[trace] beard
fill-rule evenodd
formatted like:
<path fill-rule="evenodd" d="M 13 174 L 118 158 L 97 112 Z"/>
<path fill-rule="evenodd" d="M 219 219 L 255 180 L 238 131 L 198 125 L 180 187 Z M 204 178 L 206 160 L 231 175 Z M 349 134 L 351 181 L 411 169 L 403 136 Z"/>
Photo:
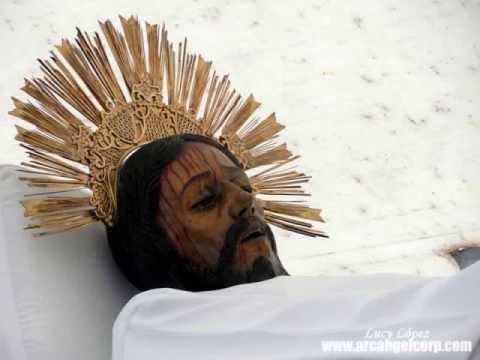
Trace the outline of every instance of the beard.
<path fill-rule="evenodd" d="M 225 239 L 224 245 L 221 251 L 217 267 L 217 276 L 224 282 L 225 286 L 230 286 L 243 283 L 262 281 L 281 275 L 288 275 L 288 274 L 281 263 L 277 253 L 276 244 L 273 233 L 267 224 L 261 224 L 272 249 L 272 254 L 268 257 L 264 255 L 258 255 L 250 268 L 243 271 L 236 270 L 235 263 L 235 257 L 238 247 L 237 245 L 241 235 L 249 225 L 245 220 L 232 225 L 227 232 Z"/>
<path fill-rule="evenodd" d="M 226 234 L 223 248 L 220 253 L 219 259 L 216 266 L 212 269 L 205 266 L 199 266 L 193 263 L 188 259 L 179 259 L 173 273 L 178 276 L 175 276 L 184 289 L 194 291 L 214 290 L 245 283 L 251 283 L 270 279 L 282 275 L 289 275 L 283 266 L 278 256 L 274 236 L 270 228 L 267 224 L 263 223 L 265 233 L 273 252 L 268 257 L 260 254 L 255 258 L 250 268 L 240 271 L 235 265 L 235 259 L 239 241 L 248 224 L 245 220 L 234 224 L 229 228 Z"/>

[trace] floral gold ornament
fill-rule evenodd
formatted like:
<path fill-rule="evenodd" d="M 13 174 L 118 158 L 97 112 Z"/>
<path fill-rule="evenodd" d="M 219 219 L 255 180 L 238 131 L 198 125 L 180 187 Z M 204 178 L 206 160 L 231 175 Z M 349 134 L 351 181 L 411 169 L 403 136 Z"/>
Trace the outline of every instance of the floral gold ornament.
<path fill-rule="evenodd" d="M 274 113 L 262 119 L 252 116 L 260 105 L 251 94 L 244 100 L 231 86 L 227 76 L 219 76 L 212 68 L 212 64 L 199 56 L 187 53 L 187 39 L 175 48 L 167 39 L 167 31 L 149 23 L 142 26 L 136 17 L 120 18 L 123 32 L 116 29 L 111 21 L 99 22 L 105 41 L 98 32 L 91 36 L 77 29 L 76 43 L 64 40 L 52 51 L 50 60 L 39 60 L 44 77 L 26 80 L 22 89 L 33 101 L 25 102 L 13 98 L 15 109 L 9 113 L 32 124 L 36 128 L 31 130 L 18 126 L 16 138 L 26 150 L 29 158 L 22 171 L 28 175 L 22 177 L 30 186 L 47 189 L 22 201 L 26 214 L 32 221 L 28 228 L 41 229 L 35 236 L 57 233 L 100 221 L 111 227 L 115 221 L 117 172 L 128 155 L 143 144 L 159 139 L 181 134 L 196 134 L 213 138 L 235 155 L 244 170 L 258 172 L 249 176 L 255 195 L 265 195 L 259 201 L 264 210 L 266 222 L 284 229 L 311 236 L 326 236 L 323 232 L 314 228 L 310 221 L 322 221 L 320 210 L 307 206 L 303 200 L 286 201 L 285 196 L 306 196 L 302 186 L 310 177 L 286 166 L 297 159 L 287 148 L 287 144 L 277 142 L 278 133 L 285 127 L 278 123 Z"/>

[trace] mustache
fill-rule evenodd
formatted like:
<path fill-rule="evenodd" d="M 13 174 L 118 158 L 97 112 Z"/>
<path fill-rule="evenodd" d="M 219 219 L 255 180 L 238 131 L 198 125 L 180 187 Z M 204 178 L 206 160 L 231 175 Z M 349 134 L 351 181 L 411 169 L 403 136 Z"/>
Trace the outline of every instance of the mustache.
<path fill-rule="evenodd" d="M 227 266 L 232 263 L 234 258 L 237 247 L 237 243 L 241 240 L 242 235 L 243 235 L 250 225 L 250 221 L 247 219 L 243 219 L 231 225 L 227 231 L 225 237 L 224 244 L 220 252 L 220 255 L 218 263 L 218 267 Z M 266 234 L 269 241 L 275 252 L 276 250 L 275 245 L 275 241 L 273 241 L 273 235 L 267 225 L 267 224 L 262 221 L 260 224 L 263 232 Z"/>
<path fill-rule="evenodd" d="M 278 258 L 276 244 L 273 233 L 268 225 L 261 220 L 260 224 L 261 229 L 265 234 L 270 243 L 275 256 L 278 260 L 278 264 L 274 266 L 269 260 L 262 256 L 255 260 L 252 268 L 245 273 L 238 273 L 233 268 L 234 258 L 236 254 L 238 242 L 242 240 L 246 231 L 252 222 L 246 219 L 231 225 L 226 234 L 223 248 L 222 248 L 217 266 L 217 275 L 224 283 L 224 285 L 229 286 L 241 283 L 259 281 L 272 278 L 278 275 L 289 275 Z"/>

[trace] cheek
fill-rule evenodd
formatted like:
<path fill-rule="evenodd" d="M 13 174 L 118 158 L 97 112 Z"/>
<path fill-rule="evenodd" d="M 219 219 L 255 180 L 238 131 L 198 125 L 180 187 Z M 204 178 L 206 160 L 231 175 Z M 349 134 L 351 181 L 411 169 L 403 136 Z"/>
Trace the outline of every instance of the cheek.
<path fill-rule="evenodd" d="M 196 264 L 200 266 L 211 266 L 216 263 L 223 241 L 217 241 L 212 230 L 213 226 L 208 224 L 209 220 L 197 221 L 200 219 L 195 219 L 190 216 L 174 211 L 170 211 L 159 220 L 159 224 L 164 230 L 168 238 L 175 247 L 181 257 L 188 258 Z"/>
<path fill-rule="evenodd" d="M 187 256 L 194 260 L 200 265 L 205 265 L 213 268 L 218 261 L 220 254 L 225 242 L 225 235 L 230 225 L 225 219 L 225 216 L 217 213 L 215 209 L 205 214 L 193 216 L 189 215 L 185 216 L 184 221 L 184 225 L 185 237 L 190 241 L 194 251 L 187 251 Z"/>
<path fill-rule="evenodd" d="M 227 210 L 223 207 L 217 207 L 205 212 L 192 213 L 185 216 L 184 223 L 187 230 L 193 236 L 198 239 L 216 239 L 220 238 L 223 241 L 225 235 L 228 229 L 232 224 L 232 221 Z"/>
<path fill-rule="evenodd" d="M 228 196 L 223 196 L 213 208 L 203 211 L 196 212 L 186 211 L 185 218 L 184 216 L 185 225 L 190 231 L 207 238 L 212 237 L 224 236 L 229 227 L 232 225 L 232 220 L 229 213 L 229 209 Z"/>
<path fill-rule="evenodd" d="M 179 221 L 180 216 L 177 215 L 177 211 L 174 209 L 167 203 L 163 201 L 159 201 L 159 213 L 157 216 L 157 223 L 163 230 L 167 236 L 179 252 L 182 253 L 181 239 L 185 237 L 185 234 L 183 230 L 183 225 Z"/>

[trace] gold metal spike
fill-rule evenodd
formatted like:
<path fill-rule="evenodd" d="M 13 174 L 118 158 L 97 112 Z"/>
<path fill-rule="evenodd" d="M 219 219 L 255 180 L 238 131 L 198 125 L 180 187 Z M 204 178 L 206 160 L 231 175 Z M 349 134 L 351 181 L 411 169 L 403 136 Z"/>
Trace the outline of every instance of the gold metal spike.
<path fill-rule="evenodd" d="M 90 197 L 50 197 L 45 199 L 33 199 L 25 200 L 21 202 L 25 210 L 25 216 L 34 216 L 62 211 L 74 210 L 79 208 L 88 207 L 90 206 Z"/>

